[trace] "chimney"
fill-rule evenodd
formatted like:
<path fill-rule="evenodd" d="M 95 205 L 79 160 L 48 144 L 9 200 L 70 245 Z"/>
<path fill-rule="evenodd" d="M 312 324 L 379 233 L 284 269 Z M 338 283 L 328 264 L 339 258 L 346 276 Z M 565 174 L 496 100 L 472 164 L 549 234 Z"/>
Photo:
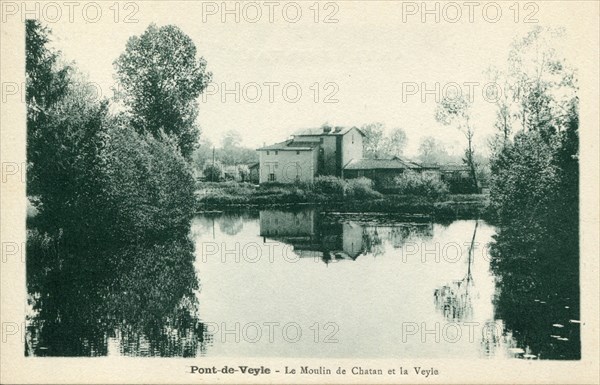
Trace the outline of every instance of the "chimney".
<path fill-rule="evenodd" d="M 332 128 L 331 126 L 325 125 L 327 126 L 323 126 L 323 132 L 325 133 L 327 133 L 331 132 Z"/>

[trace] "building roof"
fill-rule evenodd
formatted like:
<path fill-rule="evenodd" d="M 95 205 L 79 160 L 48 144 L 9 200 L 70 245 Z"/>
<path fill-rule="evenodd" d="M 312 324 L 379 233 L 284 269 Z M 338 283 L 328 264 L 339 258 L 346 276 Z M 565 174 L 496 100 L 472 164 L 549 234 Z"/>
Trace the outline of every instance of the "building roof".
<path fill-rule="evenodd" d="M 329 132 L 325 127 L 302 129 L 292 135 L 297 136 L 314 136 L 333 135 L 337 136 L 338 135 L 344 135 L 354 128 L 363 136 L 365 136 L 363 131 L 356 127 L 341 127 L 330 127 Z"/>
<path fill-rule="evenodd" d="M 257 149 L 259 151 L 275 150 L 279 150 L 286 151 L 284 150 L 303 151 L 311 151 L 315 148 L 319 146 L 319 143 L 315 142 L 308 142 L 294 141 L 290 139 L 283 142 L 278 143 L 262 147 Z"/>
<path fill-rule="evenodd" d="M 464 165 L 458 164 L 447 164 L 445 165 L 440 165 L 440 169 L 443 171 L 449 172 L 454 171 L 470 171 L 469 167 L 463 164 Z"/>
<path fill-rule="evenodd" d="M 387 169 L 420 169 L 421 166 L 413 162 L 395 157 L 391 159 L 354 159 L 347 164 L 344 168 L 346 170 L 364 170 Z"/>

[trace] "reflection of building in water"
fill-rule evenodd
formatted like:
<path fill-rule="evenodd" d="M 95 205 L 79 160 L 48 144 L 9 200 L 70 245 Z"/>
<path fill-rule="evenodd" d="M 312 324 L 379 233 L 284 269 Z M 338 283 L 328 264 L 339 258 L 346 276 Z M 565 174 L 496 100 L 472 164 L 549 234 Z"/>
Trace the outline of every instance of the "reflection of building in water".
<path fill-rule="evenodd" d="M 260 211 L 260 235 L 266 239 L 270 239 L 292 245 L 295 253 L 301 257 L 311 257 L 320 258 L 327 263 L 333 260 L 342 260 L 347 259 L 354 260 L 363 252 L 362 241 L 362 228 L 352 223 L 329 223 L 323 224 L 319 219 L 318 213 L 312 210 L 297 212 L 269 211 Z"/>
<path fill-rule="evenodd" d="M 313 210 L 294 212 L 272 211 L 260 211 L 260 236 L 291 245 L 295 253 L 300 257 L 320 258 L 327 263 L 336 260 L 354 260 L 362 254 L 368 254 L 378 255 L 382 254 L 386 243 L 390 243 L 394 248 L 401 247 L 407 237 L 416 234 L 423 236 L 432 234 L 432 227 L 431 223 L 423 224 L 403 224 L 395 226 L 386 226 L 364 225 L 352 220 L 347 220 L 340 222 L 330 219 L 325 219 Z"/>

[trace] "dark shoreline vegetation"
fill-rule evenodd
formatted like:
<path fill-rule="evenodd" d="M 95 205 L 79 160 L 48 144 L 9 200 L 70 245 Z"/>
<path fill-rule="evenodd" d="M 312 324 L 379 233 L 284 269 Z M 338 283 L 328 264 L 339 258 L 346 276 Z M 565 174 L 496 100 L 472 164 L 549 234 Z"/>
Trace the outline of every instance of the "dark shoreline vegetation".
<path fill-rule="evenodd" d="M 430 196 L 399 194 L 382 194 L 370 189 L 358 193 L 345 191 L 341 189 L 326 192 L 306 184 L 296 185 L 268 184 L 259 186 L 247 183 L 231 182 L 199 182 L 197 192 L 197 213 L 220 211 L 227 212 L 245 210 L 274 209 L 295 209 L 309 207 L 316 207 L 325 212 L 332 212 L 336 211 L 350 213 L 385 213 L 391 215 L 419 215 L 438 220 L 465 219 L 485 219 L 493 223 L 494 215 L 490 209 L 489 194 L 447 194 Z"/>
<path fill-rule="evenodd" d="M 197 100 L 212 77 L 192 40 L 176 26 L 149 26 L 143 34 L 132 37 L 115 63 L 115 75 L 123 93 L 116 99 L 97 100 L 73 64 L 65 64 L 60 52 L 49 48 L 51 31 L 34 20 L 26 20 L 27 194 L 38 214 L 27 221 L 26 265 L 28 300 L 32 312 L 27 318 L 26 355 L 43 356 L 107 355 L 107 336 L 121 339 L 124 355 L 160 355 L 193 356 L 206 338 L 194 294 L 200 283 L 194 267 L 194 246 L 189 239 L 191 222 L 198 211 L 253 210 L 277 207 L 292 208 L 314 205 L 329 213 L 365 213 L 387 215 L 404 215 L 442 222 L 459 218 L 486 218 L 498 229 L 490 248 L 492 272 L 496 278 L 495 317 L 505 320 L 505 331 L 540 358 L 580 359 L 579 329 L 579 103 L 576 73 L 548 43 L 561 32 L 537 27 L 511 46 L 506 69 L 495 71 L 494 81 L 507 85 L 508 98 L 498 100 L 494 139 L 491 144 L 489 194 L 453 195 L 431 182 L 402 184 L 402 193 L 380 194 L 365 178 L 345 181 L 326 176 L 311 184 L 253 186 L 229 182 L 196 184 L 193 159 L 200 137 Z M 438 119 L 445 124 L 457 124 L 468 140 L 464 156 L 476 185 L 478 155 L 471 141 L 477 131 L 468 115 L 471 107 L 465 100 L 444 100 Z M 573 322 L 568 328 L 546 322 L 549 311 Z M 531 53 L 543 52 L 543 62 L 527 67 Z M 148 351 L 138 352 L 140 340 L 148 342 Z M 119 103 L 123 108 L 114 113 L 110 106 Z M 548 335 L 563 338 L 547 344 Z"/>

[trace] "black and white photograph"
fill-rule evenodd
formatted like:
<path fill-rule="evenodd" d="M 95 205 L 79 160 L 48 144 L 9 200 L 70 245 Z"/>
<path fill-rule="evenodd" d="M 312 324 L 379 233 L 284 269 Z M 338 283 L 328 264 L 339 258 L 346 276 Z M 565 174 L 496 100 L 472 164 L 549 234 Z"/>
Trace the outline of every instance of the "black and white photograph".
<path fill-rule="evenodd" d="M 443 1 L 158 1 L 2 1 L 2 143 L 2 345 L 0 381 L 6 383 L 598 383 L 598 267 L 599 215 L 598 76 L 600 2 L 535 1 L 459 2 Z"/>

